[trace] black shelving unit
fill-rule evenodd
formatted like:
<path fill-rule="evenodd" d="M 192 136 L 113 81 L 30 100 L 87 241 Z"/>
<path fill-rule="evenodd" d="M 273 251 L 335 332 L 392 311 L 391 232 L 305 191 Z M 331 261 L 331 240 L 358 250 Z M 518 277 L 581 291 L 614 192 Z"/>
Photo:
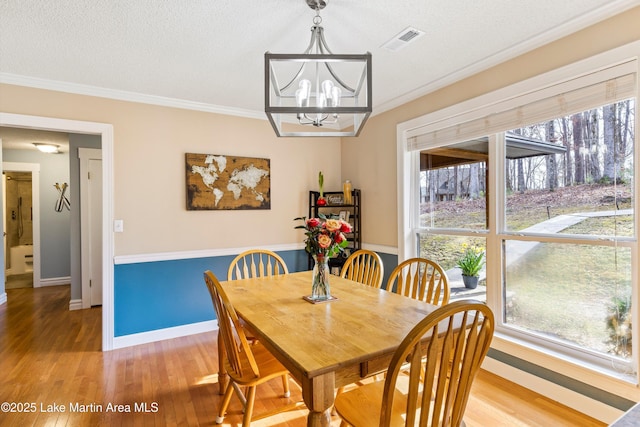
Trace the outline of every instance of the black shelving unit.
<path fill-rule="evenodd" d="M 319 217 L 320 212 L 328 217 L 331 215 L 339 216 L 341 212 L 348 212 L 348 221 L 352 227 L 352 233 L 347 234 L 346 236 L 349 243 L 344 252 L 329 260 L 329 265 L 332 272 L 339 271 L 349 254 L 361 248 L 361 191 L 353 188 L 351 204 L 344 204 L 344 195 L 342 191 L 330 192 L 323 192 L 324 198 L 328 203 L 325 205 L 318 205 L 317 202 L 321 194 L 316 191 L 309 191 L 309 218 Z M 313 268 L 313 259 L 309 255 L 309 268 Z"/>

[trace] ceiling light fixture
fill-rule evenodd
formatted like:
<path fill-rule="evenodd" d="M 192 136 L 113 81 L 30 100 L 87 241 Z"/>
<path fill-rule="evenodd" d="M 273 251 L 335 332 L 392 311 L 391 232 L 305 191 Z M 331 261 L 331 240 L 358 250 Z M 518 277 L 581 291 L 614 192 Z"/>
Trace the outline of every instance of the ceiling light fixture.
<path fill-rule="evenodd" d="M 44 153 L 58 153 L 59 151 L 59 145 L 47 143 L 33 143 L 34 146 L 40 151 Z"/>
<path fill-rule="evenodd" d="M 278 136 L 358 136 L 372 109 L 371 54 L 333 54 L 326 44 L 320 11 L 326 6 L 329 0 L 305 0 L 308 6 L 316 12 L 311 29 L 311 38 L 308 48 L 301 54 L 281 54 L 265 53 L 265 111 L 273 128 Z M 306 130 L 283 131 L 283 122 L 310 126 Z"/>

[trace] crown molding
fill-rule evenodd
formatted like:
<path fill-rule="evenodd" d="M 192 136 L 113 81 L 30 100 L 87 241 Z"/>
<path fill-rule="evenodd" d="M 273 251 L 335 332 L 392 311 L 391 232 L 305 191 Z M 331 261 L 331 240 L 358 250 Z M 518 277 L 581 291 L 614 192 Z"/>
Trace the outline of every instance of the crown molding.
<path fill-rule="evenodd" d="M 255 119 L 266 120 L 265 112 L 248 110 L 204 103 L 126 91 L 110 89 L 87 85 L 59 81 L 39 78 L 8 73 L 0 73 L 0 83 L 70 93 L 145 104 L 214 113 Z"/>

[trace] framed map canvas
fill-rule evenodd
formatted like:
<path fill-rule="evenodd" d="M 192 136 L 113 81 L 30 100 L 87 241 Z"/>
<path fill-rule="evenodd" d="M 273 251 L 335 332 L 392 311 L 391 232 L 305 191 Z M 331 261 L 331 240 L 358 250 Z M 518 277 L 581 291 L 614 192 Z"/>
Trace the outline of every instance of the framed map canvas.
<path fill-rule="evenodd" d="M 266 159 L 207 154 L 186 153 L 186 176 L 187 210 L 226 210 L 249 209 L 270 209 L 270 160 Z"/>

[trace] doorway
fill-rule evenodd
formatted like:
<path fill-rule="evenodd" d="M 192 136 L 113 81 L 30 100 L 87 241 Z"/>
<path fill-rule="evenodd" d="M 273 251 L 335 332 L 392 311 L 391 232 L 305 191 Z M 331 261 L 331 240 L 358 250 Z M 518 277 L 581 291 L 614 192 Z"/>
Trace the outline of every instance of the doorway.
<path fill-rule="evenodd" d="M 114 317 L 113 294 L 114 269 L 113 260 L 114 254 L 113 239 L 110 233 L 113 222 L 113 126 L 109 124 L 61 119 L 6 113 L 0 113 L 0 126 L 54 131 L 93 135 L 100 135 L 102 143 L 103 161 L 102 166 L 103 188 L 102 197 L 103 201 L 102 234 L 102 278 L 103 284 L 102 319 L 102 351 L 113 350 L 114 332 Z"/>
<path fill-rule="evenodd" d="M 3 176 L 4 212 L 5 263 L 6 289 L 27 288 L 33 287 L 34 283 L 33 270 L 33 217 L 32 194 L 32 172 L 10 171 L 4 171 Z"/>
<path fill-rule="evenodd" d="M 32 287 L 41 287 L 40 238 L 40 191 L 39 187 L 40 175 L 40 165 L 36 163 L 2 162 L 2 203 L 4 240 L 3 245 L 3 253 L 5 284 L 5 289 Z"/>

